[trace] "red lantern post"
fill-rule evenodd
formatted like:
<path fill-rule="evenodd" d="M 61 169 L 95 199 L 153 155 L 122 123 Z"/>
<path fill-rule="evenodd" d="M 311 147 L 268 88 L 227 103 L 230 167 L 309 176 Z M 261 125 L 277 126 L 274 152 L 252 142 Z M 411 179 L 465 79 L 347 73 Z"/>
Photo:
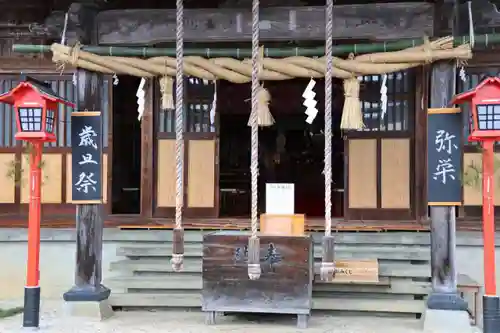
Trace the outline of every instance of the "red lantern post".
<path fill-rule="evenodd" d="M 29 202 L 28 245 L 27 276 L 24 297 L 24 306 L 23 327 L 39 327 L 40 295 L 40 289 L 39 282 L 40 278 L 39 269 L 40 243 L 41 201 L 41 167 L 43 143 L 56 141 L 55 134 L 59 104 L 61 103 L 74 108 L 74 104 L 59 97 L 52 90 L 49 85 L 29 77 L 23 77 L 18 85 L 10 91 L 0 95 L 0 101 L 14 106 L 14 110 L 16 117 L 17 128 L 16 139 L 28 142 L 31 146 L 30 155 L 30 166 L 29 187 L 30 191 Z"/>
<path fill-rule="evenodd" d="M 480 142 L 482 146 L 482 177 L 483 219 L 484 283 L 485 294 L 483 300 L 483 325 L 484 333 L 500 332 L 500 300 L 497 295 L 496 284 L 495 246 L 494 193 L 495 180 L 494 175 L 494 148 L 495 142 L 500 140 L 500 79 L 496 77 L 489 77 L 483 81 L 474 89 L 456 96 L 452 100 L 453 104 L 471 103 L 471 119 L 469 141 L 474 142 Z"/>

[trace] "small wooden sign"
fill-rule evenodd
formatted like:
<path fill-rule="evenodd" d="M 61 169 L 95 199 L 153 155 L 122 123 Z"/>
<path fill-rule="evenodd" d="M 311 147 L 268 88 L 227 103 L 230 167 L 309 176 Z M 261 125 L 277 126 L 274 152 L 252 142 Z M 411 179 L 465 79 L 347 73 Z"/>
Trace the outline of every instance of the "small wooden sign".
<path fill-rule="evenodd" d="M 334 280 L 329 283 L 375 283 L 379 282 L 379 265 L 377 259 L 368 259 L 364 260 L 339 260 L 335 261 L 335 276 Z"/>
<path fill-rule="evenodd" d="M 290 215 L 295 213 L 294 209 L 295 209 L 294 195 L 295 191 L 293 183 L 266 183 L 266 214 L 275 214 Z"/>
<path fill-rule="evenodd" d="M 428 173 L 427 177 L 428 183 L 428 204 L 431 206 L 452 206 L 461 205 L 462 201 L 462 144 L 463 127 L 462 124 L 462 115 L 459 108 L 430 108 L 428 111 L 428 151 L 427 155 L 428 165 Z"/>
<path fill-rule="evenodd" d="M 73 112 L 71 117 L 72 167 L 72 177 L 71 181 L 72 187 L 72 201 L 77 204 L 89 204 L 102 203 L 102 121 L 101 112 L 96 111 L 90 112 L 85 111 L 83 112 Z"/>

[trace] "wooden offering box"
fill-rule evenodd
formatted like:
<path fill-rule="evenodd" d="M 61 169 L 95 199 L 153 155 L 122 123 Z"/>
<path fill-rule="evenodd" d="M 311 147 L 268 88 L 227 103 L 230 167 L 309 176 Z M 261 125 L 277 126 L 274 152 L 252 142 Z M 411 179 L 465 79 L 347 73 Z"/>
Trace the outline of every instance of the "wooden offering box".
<path fill-rule="evenodd" d="M 211 324 L 215 323 L 215 313 L 239 312 L 293 314 L 297 314 L 297 326 L 301 328 L 307 327 L 308 318 L 310 314 L 312 305 L 312 284 L 314 276 L 314 264 L 312 236 L 284 236 L 260 235 L 261 278 L 257 280 L 249 280 L 247 269 L 248 239 L 251 233 L 244 231 L 222 231 L 203 236 L 203 275 L 202 310 L 207 312 L 207 323 Z"/>

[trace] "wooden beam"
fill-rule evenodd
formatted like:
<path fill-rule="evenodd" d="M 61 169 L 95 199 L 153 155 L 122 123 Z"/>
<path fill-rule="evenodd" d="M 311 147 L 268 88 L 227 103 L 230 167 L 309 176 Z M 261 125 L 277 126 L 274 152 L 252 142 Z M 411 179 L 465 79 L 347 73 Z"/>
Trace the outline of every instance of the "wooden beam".
<path fill-rule="evenodd" d="M 354 38 L 359 39 L 382 40 L 408 38 L 416 38 L 433 35 L 433 4 L 422 3 L 394 3 L 351 5 L 340 5 L 334 7 L 334 39 Z M 100 12 L 97 17 L 97 25 L 100 44 L 114 45 L 121 44 L 135 45 L 140 44 L 151 44 L 175 41 L 176 24 L 175 10 L 167 9 L 138 9 L 136 10 L 112 10 Z M 264 41 L 307 40 L 325 40 L 325 7 L 275 7 L 273 8 L 262 8 L 260 12 L 260 38 Z M 251 39 L 251 9 L 185 9 L 184 29 L 186 41 L 246 41 Z"/>
<path fill-rule="evenodd" d="M 468 7 L 467 3 L 458 4 L 454 13 L 453 1 L 443 0 L 434 5 L 422 2 L 408 3 L 394 3 L 351 5 L 339 5 L 334 7 L 334 39 L 358 39 L 385 40 L 407 38 L 418 38 L 424 36 L 442 36 L 451 34 L 453 27 L 456 35 L 468 35 L 469 31 Z M 98 39 L 100 44 L 117 45 L 122 44 L 143 45 L 175 41 L 175 9 L 132 9 L 130 10 L 110 10 L 100 12 L 97 17 Z M 250 9 L 185 9 L 185 38 L 187 42 L 249 41 L 251 37 L 251 17 Z M 261 40 L 268 41 L 309 40 L 323 40 L 325 35 L 324 7 L 275 7 L 261 9 Z M 493 3 L 500 3 L 498 0 L 476 0 L 471 3 L 475 34 L 492 33 L 500 28 L 500 15 Z M 64 24 L 64 11 L 54 11 L 45 19 L 44 24 L 34 29 L 49 38 L 60 39 Z M 78 32 L 70 25 L 66 34 L 68 42 L 73 43 Z"/>

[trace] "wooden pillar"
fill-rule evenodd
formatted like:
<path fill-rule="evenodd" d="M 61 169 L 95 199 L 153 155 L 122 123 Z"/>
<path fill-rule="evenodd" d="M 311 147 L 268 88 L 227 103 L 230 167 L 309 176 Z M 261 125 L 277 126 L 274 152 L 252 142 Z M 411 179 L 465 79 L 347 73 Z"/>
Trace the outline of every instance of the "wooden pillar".
<path fill-rule="evenodd" d="M 416 220 L 420 222 L 427 221 L 429 216 L 427 202 L 427 154 L 427 109 L 428 99 L 430 66 L 422 66 L 416 69 L 417 74 L 416 81 L 415 120 L 415 149 L 414 153 L 415 167 L 414 180 L 415 184 L 414 189 L 414 203 Z"/>
<path fill-rule="evenodd" d="M 456 249 L 456 218 L 454 206 L 433 206 L 430 208 L 431 222 L 431 251 L 432 291 L 427 301 L 427 306 L 430 309 L 445 310 L 467 310 L 467 303 L 458 295 L 457 290 Z M 431 76 L 430 105 L 431 108 L 440 108 L 447 107 L 449 102 L 455 93 L 456 87 L 456 66 L 454 62 L 444 61 L 433 64 Z"/>
<path fill-rule="evenodd" d="M 88 301 L 104 301 L 110 296 L 110 290 L 102 285 L 102 251 L 103 217 L 103 208 L 101 204 L 87 204 L 76 206 L 76 262 L 75 283 L 73 287 L 63 295 L 64 300 L 69 302 Z M 101 111 L 101 97 L 103 81 L 101 74 L 77 69 L 77 105 L 78 111 Z M 91 44 L 96 42 L 94 24 L 97 8 L 90 4 L 75 3 L 70 6 L 68 27 L 76 34 L 75 40 L 83 44 Z"/>
<path fill-rule="evenodd" d="M 467 310 L 467 303 L 458 296 L 457 289 L 456 248 L 456 215 L 454 206 L 430 206 L 431 228 L 431 268 L 432 290 L 427 301 L 428 309 L 447 310 Z M 432 64 L 429 98 L 429 108 L 440 108 L 449 107 L 449 103 L 456 92 L 456 63 L 452 61 L 443 61 Z M 436 33 L 441 36 L 450 29 L 456 34 L 459 28 L 458 3 L 449 3 L 441 0 L 436 3 L 434 24 Z M 427 149 L 433 146 L 428 142 Z M 453 17 L 450 21 L 450 11 Z"/>

